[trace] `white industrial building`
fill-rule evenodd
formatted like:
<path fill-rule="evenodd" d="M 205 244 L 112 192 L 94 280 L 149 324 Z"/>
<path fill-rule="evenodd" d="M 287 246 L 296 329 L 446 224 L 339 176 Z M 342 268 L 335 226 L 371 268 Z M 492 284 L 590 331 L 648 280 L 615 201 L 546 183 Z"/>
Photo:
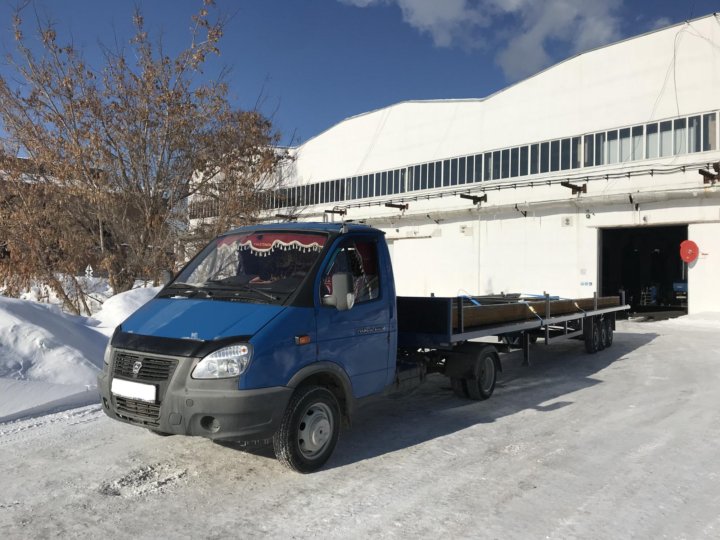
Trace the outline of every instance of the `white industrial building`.
<path fill-rule="evenodd" d="M 720 184 L 698 172 L 720 160 L 718 121 L 720 106 L 720 15 L 714 14 L 615 43 L 571 58 L 486 98 L 404 102 L 349 118 L 292 150 L 295 157 L 283 189 L 274 195 L 272 214 L 308 220 L 343 219 L 371 224 L 387 232 L 399 295 L 445 295 L 515 292 L 581 297 L 616 294 L 623 287 L 636 305 L 687 305 L 690 313 L 720 310 Z M 699 258 L 687 265 L 680 259 L 680 241 L 692 239 L 699 247 Z M 686 283 L 689 301 L 683 298 Z"/>

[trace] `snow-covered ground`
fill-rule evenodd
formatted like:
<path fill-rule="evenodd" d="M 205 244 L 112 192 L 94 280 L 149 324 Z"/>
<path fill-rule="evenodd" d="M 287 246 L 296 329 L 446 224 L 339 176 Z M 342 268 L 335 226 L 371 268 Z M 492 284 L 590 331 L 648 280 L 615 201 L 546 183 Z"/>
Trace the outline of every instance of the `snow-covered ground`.
<path fill-rule="evenodd" d="M 704 316 L 698 324 L 685 320 L 619 324 L 613 347 L 589 356 L 578 341 L 533 346 L 532 367 L 523 369 L 519 353 L 506 354 L 498 387 L 491 400 L 476 403 L 454 397 L 445 378 L 434 376 L 412 396 L 376 401 L 358 412 L 352 428 L 342 431 L 337 450 L 324 469 L 312 475 L 298 475 L 283 468 L 264 447 L 250 451 L 193 437 L 157 437 L 146 430 L 109 420 L 97 404 L 0 425 L 0 538 L 89 537 L 132 538 L 440 538 L 719 538 L 720 534 L 720 463 L 717 442 L 720 436 L 720 345 L 713 316 Z"/>
<path fill-rule="evenodd" d="M 102 367 L 104 349 L 114 328 L 131 313 L 157 293 L 158 288 L 140 288 L 107 299 L 93 318 L 79 317 L 63 313 L 57 305 L 0 297 L 0 422 L 30 416 L 34 416 L 96 402 L 98 398 L 96 387 L 96 375 Z"/>

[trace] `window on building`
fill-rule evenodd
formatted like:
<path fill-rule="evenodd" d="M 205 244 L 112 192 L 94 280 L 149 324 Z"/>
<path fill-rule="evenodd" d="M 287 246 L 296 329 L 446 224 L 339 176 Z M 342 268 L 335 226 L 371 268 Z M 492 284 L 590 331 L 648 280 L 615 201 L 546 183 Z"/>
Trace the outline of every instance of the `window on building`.
<path fill-rule="evenodd" d="M 646 126 L 646 138 L 645 155 L 646 159 L 658 158 L 659 153 L 659 140 L 658 123 L 653 123 Z"/>
<path fill-rule="evenodd" d="M 687 130 L 687 119 L 683 118 L 674 120 L 674 154 L 676 155 L 687 154 L 687 141 L 688 137 Z"/>
<path fill-rule="evenodd" d="M 688 123 L 688 152 L 701 152 L 701 116 L 694 116 L 689 118 Z"/>
<path fill-rule="evenodd" d="M 606 161 L 606 135 L 604 132 L 595 134 L 595 156 L 594 163 L 597 167 L 597 165 L 604 165 Z"/>
<path fill-rule="evenodd" d="M 421 176 L 420 189 L 427 189 L 428 187 L 428 164 L 423 164 L 421 167 Z"/>
<path fill-rule="evenodd" d="M 417 165 L 412 167 L 413 179 L 413 189 L 416 190 L 422 189 L 422 179 L 421 166 Z"/>
<path fill-rule="evenodd" d="M 510 155 L 509 148 L 501 151 L 501 178 L 509 178 L 510 160 Z"/>
<path fill-rule="evenodd" d="M 573 137 L 571 141 L 571 168 L 575 169 L 581 167 L 581 153 L 582 149 L 581 147 L 582 141 L 582 137 Z"/>
<path fill-rule="evenodd" d="M 466 180 L 466 160 L 465 156 L 458 159 L 458 184 L 464 184 Z"/>
<path fill-rule="evenodd" d="M 435 164 L 431 162 L 428 166 L 428 188 L 431 189 L 435 187 L 436 178 L 435 171 Z"/>
<path fill-rule="evenodd" d="M 620 141 L 619 146 L 620 156 L 619 158 L 620 162 L 625 162 L 630 161 L 631 157 L 631 146 L 632 148 L 631 132 L 630 128 L 624 128 L 619 131 L 619 135 Z"/>
<path fill-rule="evenodd" d="M 644 133 L 643 126 L 636 126 L 632 128 L 631 154 L 630 159 L 633 160 L 637 160 L 642 159 L 643 153 L 643 139 Z"/>
<path fill-rule="evenodd" d="M 474 156 L 474 172 L 473 181 L 478 182 L 482 181 L 483 163 L 483 158 L 482 153 Z"/>
<path fill-rule="evenodd" d="M 492 173 L 493 169 L 492 154 L 490 153 L 484 153 L 484 175 L 483 177 L 485 181 L 492 180 Z"/>
<path fill-rule="evenodd" d="M 466 159 L 466 182 L 471 184 L 474 180 L 474 175 L 473 171 L 474 165 L 474 157 L 469 155 Z"/>
<path fill-rule="evenodd" d="M 590 167 L 594 165 L 594 135 L 584 135 L 584 167 Z"/>
<path fill-rule="evenodd" d="M 703 151 L 710 151 L 718 149 L 717 140 L 718 135 L 717 132 L 717 117 L 716 113 L 712 113 L 703 115 Z"/>
<path fill-rule="evenodd" d="M 517 177 L 519 174 L 519 148 L 513 148 L 510 152 L 510 177 Z"/>
<path fill-rule="evenodd" d="M 538 143 L 530 146 L 530 174 L 538 174 L 539 168 L 539 147 Z"/>
<path fill-rule="evenodd" d="M 450 160 L 444 160 L 443 163 L 443 186 L 449 186 L 450 184 Z"/>
<path fill-rule="evenodd" d="M 524 146 L 520 148 L 519 165 L 519 175 L 524 176 L 528 175 L 529 158 L 528 154 L 529 154 L 529 146 Z"/>
<path fill-rule="evenodd" d="M 570 169 L 571 159 L 571 139 L 563 139 L 560 144 L 560 154 L 561 152 L 560 160 L 560 170 L 566 170 Z"/>
<path fill-rule="evenodd" d="M 607 164 L 613 164 L 618 162 L 619 151 L 618 132 L 616 129 L 611 131 L 607 132 Z"/>
<path fill-rule="evenodd" d="M 493 151 L 492 166 L 493 167 L 492 174 L 492 180 L 501 179 L 501 155 L 500 151 Z"/>
<path fill-rule="evenodd" d="M 405 192 L 407 191 L 406 176 L 406 172 L 407 170 L 403 168 L 402 170 L 401 168 L 399 172 L 400 176 L 400 192 Z"/>
<path fill-rule="evenodd" d="M 393 193 L 400 193 L 401 191 L 401 179 L 400 170 L 394 170 L 393 173 Z"/>
<path fill-rule="evenodd" d="M 547 173 L 550 168 L 550 143 L 546 142 L 540 144 L 540 173 Z"/>
<path fill-rule="evenodd" d="M 451 160 L 450 183 L 452 185 L 457 185 L 458 181 L 458 159 L 456 158 Z"/>
<path fill-rule="evenodd" d="M 560 160 L 560 140 L 550 142 L 550 170 L 554 172 L 559 170 Z"/>
<path fill-rule="evenodd" d="M 672 129 L 672 122 L 670 121 L 660 122 L 660 157 L 668 156 L 672 155 L 673 146 Z"/>

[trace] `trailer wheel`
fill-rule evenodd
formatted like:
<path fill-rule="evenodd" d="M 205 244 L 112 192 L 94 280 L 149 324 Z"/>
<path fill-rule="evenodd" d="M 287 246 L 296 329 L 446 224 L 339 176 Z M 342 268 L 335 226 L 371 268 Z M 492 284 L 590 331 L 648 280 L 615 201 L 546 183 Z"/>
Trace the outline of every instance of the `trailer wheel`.
<path fill-rule="evenodd" d="M 585 344 L 586 352 L 591 354 L 596 353 L 599 349 L 600 337 L 600 333 L 599 326 L 594 317 L 589 321 L 589 328 L 586 328 L 585 335 Z"/>
<path fill-rule="evenodd" d="M 613 343 L 613 328 L 612 321 L 610 317 L 606 317 L 604 320 L 605 333 L 605 337 L 604 342 L 605 348 L 611 347 Z"/>
<path fill-rule="evenodd" d="M 468 396 L 471 400 L 484 400 L 490 398 L 495 388 L 497 376 L 496 361 L 495 354 L 490 351 L 486 351 L 481 354 L 477 360 L 473 378 L 465 380 Z"/>
<path fill-rule="evenodd" d="M 340 409 L 336 396 L 329 390 L 319 386 L 308 386 L 298 388 L 292 397 L 286 409 L 279 428 L 273 437 L 273 446 L 276 457 L 282 464 L 295 471 L 302 473 L 308 473 L 317 470 L 328 460 L 334 449 L 338 439 L 340 420 Z"/>
<path fill-rule="evenodd" d="M 453 377 L 449 380 L 451 380 L 451 386 L 453 391 L 457 397 L 465 399 L 469 397 L 466 383 L 465 379 Z"/>
<path fill-rule="evenodd" d="M 605 349 L 607 341 L 607 328 L 605 323 L 605 319 L 598 318 L 596 322 L 598 329 L 599 335 L 598 346 L 597 350 L 600 351 Z"/>

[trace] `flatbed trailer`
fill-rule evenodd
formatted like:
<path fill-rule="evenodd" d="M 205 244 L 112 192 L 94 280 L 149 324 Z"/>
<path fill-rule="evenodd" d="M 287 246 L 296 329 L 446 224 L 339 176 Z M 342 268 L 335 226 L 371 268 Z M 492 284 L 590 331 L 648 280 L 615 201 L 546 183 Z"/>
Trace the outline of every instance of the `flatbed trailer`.
<path fill-rule="evenodd" d="M 616 313 L 630 309 L 620 296 L 563 299 L 545 294 L 541 299 L 527 299 L 517 295 L 504 295 L 445 297 L 397 297 L 398 319 L 398 347 L 450 348 L 456 344 L 476 339 L 494 336 L 507 343 L 521 345 L 542 338 L 548 345 L 553 339 L 585 339 L 589 353 L 602 349 L 608 338 L 605 334 L 614 332 Z M 529 350 L 523 346 L 528 361 Z"/>
<path fill-rule="evenodd" d="M 418 375 L 421 379 L 429 372 L 439 371 L 451 379 L 453 389 L 457 395 L 474 399 L 487 399 L 493 392 L 498 371 L 503 371 L 499 353 L 522 349 L 524 366 L 530 366 L 531 344 L 541 340 L 547 345 L 556 340 L 576 339 L 584 341 L 586 352 L 594 353 L 612 345 L 617 313 L 629 310 L 623 296 L 598 297 L 567 299 L 545 295 L 529 299 L 517 294 L 503 295 L 444 297 L 397 297 L 398 321 L 398 387 L 413 386 Z M 423 354 L 425 372 L 413 365 L 412 358 L 417 358 L 417 350 Z M 401 362 L 403 350 L 408 360 Z M 403 369 L 414 374 L 403 374 Z"/>

